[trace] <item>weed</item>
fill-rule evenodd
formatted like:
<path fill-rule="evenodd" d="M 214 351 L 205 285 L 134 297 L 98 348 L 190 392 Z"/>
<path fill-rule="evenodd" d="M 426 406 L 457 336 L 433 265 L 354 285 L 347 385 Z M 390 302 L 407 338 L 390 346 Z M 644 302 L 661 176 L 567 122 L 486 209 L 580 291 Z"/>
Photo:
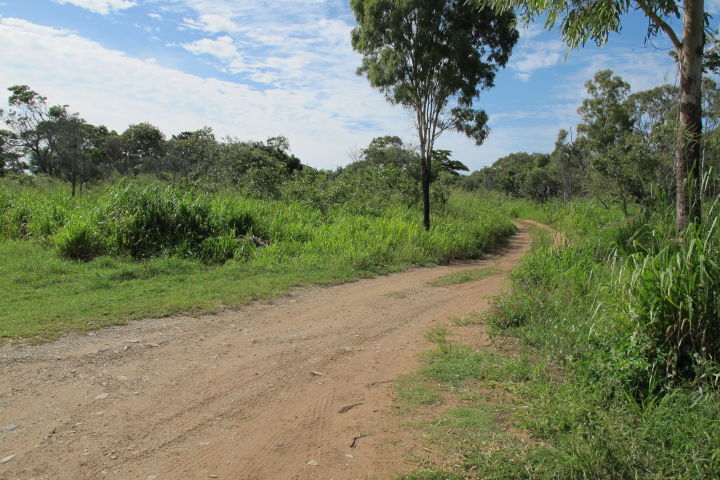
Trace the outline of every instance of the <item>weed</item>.
<path fill-rule="evenodd" d="M 247 301 L 282 294 L 294 286 L 331 284 L 400 270 L 413 265 L 437 264 L 459 258 L 473 258 L 496 247 L 515 227 L 483 198 L 461 192 L 453 193 L 436 210 L 433 230 L 425 232 L 418 211 L 398 201 L 373 205 L 372 214 L 349 201 L 324 203 L 324 211 L 294 200 L 265 200 L 242 197 L 232 190 L 179 189 L 163 183 L 124 181 L 115 185 L 99 187 L 73 199 L 55 185 L 32 186 L 0 184 L 0 277 L 7 280 L 0 292 L 0 337 L 51 338 L 66 332 L 96 328 L 137 318 L 183 313 L 213 312 L 219 305 L 234 306 Z M 262 238 L 268 246 L 256 248 L 249 235 Z"/>
<path fill-rule="evenodd" d="M 458 385 L 467 380 L 500 381 L 520 381 L 538 374 L 542 371 L 542 366 L 532 364 L 527 357 L 522 356 L 511 358 L 500 356 L 486 350 L 476 351 L 463 346 L 444 344 L 439 344 L 445 347 L 426 355 L 425 364 L 420 370 L 421 374 L 432 379 L 454 385 Z"/>
<path fill-rule="evenodd" d="M 478 312 L 467 315 L 454 317 L 452 321 L 455 325 L 460 326 L 476 325 L 484 323 L 487 318 L 487 314 L 484 312 Z"/>
<path fill-rule="evenodd" d="M 467 269 L 452 273 L 439 278 L 430 282 L 430 285 L 438 287 L 448 286 L 458 284 L 479 280 L 503 272 L 497 267 L 480 267 L 482 268 Z"/>
<path fill-rule="evenodd" d="M 511 275 L 512 287 L 497 300 L 490 321 L 496 333 L 518 337 L 523 348 L 532 350 L 540 365 L 552 365 L 552 376 L 525 363 L 459 347 L 429 353 L 420 373 L 452 387 L 466 386 L 479 379 L 510 391 L 517 400 L 512 423 L 530 431 L 537 442 L 522 444 L 510 438 L 494 437 L 492 447 L 463 434 L 466 442 L 458 447 L 465 461 L 451 473 L 431 470 L 418 474 L 418 478 L 549 479 L 681 479 L 720 478 L 720 403 L 718 354 L 718 237 L 712 213 L 703 230 L 688 231 L 682 241 L 673 240 L 673 228 L 664 212 L 628 221 L 616 210 L 599 208 L 591 202 L 544 206 L 545 216 L 570 236 L 573 245 L 561 247 L 541 243 L 528 254 L 520 267 Z"/>

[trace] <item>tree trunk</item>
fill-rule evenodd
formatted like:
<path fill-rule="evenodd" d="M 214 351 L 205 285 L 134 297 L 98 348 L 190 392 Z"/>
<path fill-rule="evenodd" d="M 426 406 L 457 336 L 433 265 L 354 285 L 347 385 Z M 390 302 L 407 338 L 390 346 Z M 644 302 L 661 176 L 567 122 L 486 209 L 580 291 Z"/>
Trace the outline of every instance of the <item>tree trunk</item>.
<path fill-rule="evenodd" d="M 679 231 L 683 231 L 691 224 L 701 222 L 701 142 L 702 120 L 701 92 L 704 18 L 704 0 L 684 0 L 683 37 L 680 55 L 680 104 L 679 121 L 680 125 L 675 167 L 676 185 L 676 226 Z"/>
<path fill-rule="evenodd" d="M 420 163 L 421 161 L 421 180 L 423 204 L 423 224 L 426 231 L 430 231 L 430 172 L 428 166 L 429 163 L 425 149 L 422 149 Z"/>

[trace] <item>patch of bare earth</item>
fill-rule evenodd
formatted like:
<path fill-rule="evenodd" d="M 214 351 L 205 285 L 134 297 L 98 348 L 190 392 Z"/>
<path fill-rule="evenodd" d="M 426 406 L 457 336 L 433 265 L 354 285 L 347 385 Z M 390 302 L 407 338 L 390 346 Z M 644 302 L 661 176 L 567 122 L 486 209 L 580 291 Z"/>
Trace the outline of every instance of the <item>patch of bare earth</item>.
<path fill-rule="evenodd" d="M 0 468 L 0 479 L 303 479 L 385 479 L 413 468 L 406 459 L 421 457 L 426 447 L 400 426 L 400 418 L 392 413 L 394 378 L 417 369 L 419 353 L 431 347 L 422 335 L 431 327 L 488 307 L 488 297 L 501 293 L 507 272 L 515 266 L 531 243 L 527 228 L 520 224 L 520 230 L 503 249 L 480 260 L 432 268 L 422 268 L 334 287 L 300 290 L 271 302 L 255 303 L 214 316 L 149 319 L 37 346 L 0 348 Z M 484 279 L 450 287 L 431 287 L 428 282 L 451 272 L 492 265 L 504 272 Z"/>

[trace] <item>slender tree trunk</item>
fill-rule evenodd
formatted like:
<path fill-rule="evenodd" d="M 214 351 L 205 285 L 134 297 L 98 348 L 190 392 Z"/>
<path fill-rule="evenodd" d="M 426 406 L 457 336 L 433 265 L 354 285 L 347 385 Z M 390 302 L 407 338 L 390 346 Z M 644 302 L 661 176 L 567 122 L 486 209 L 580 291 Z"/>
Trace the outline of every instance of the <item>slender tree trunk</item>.
<path fill-rule="evenodd" d="M 422 149 L 421 154 L 421 180 L 423 204 L 423 224 L 426 231 L 430 231 L 430 172 L 428 166 L 429 163 L 425 149 Z"/>
<path fill-rule="evenodd" d="M 683 37 L 680 55 L 680 90 L 679 135 L 675 166 L 676 186 L 676 226 L 679 231 L 683 231 L 691 224 L 701 222 L 701 144 L 702 122 L 701 90 L 704 17 L 704 0 L 684 0 Z"/>

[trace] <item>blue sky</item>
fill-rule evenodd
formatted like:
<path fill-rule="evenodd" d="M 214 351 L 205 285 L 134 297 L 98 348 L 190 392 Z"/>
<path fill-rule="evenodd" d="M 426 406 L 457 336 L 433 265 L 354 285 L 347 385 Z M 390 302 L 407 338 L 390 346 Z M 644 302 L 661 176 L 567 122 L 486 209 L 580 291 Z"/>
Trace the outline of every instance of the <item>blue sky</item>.
<path fill-rule="evenodd" d="M 346 0 L 0 0 L 0 87 L 26 83 L 55 103 L 67 104 L 91 122 L 122 131 L 130 124 L 149 120 L 169 135 L 210 125 L 219 137 L 260 140 L 277 135 L 288 136 L 293 152 L 306 163 L 323 169 L 344 165 L 375 136 L 392 134 L 413 144 L 414 136 L 411 119 L 404 110 L 390 105 L 354 72 L 361 58 L 350 47 L 349 36 L 355 22 Z M 664 37 L 645 43 L 646 19 L 633 13 L 624 20 L 622 34 L 613 35 L 605 47 L 588 46 L 568 54 L 557 32 L 546 32 L 540 24 L 524 28 L 509 65 L 496 78 L 496 88 L 483 93 L 478 104 L 490 114 L 491 135 L 481 147 L 455 133 L 445 133 L 437 147 L 451 149 L 455 157 L 474 169 L 490 164 L 499 157 L 515 151 L 551 151 L 558 128 L 573 128 L 577 121 L 576 110 L 585 95 L 584 84 L 598 69 L 611 68 L 630 82 L 634 90 L 643 90 L 664 83 L 678 83 Z M 720 0 L 707 1 L 707 10 L 717 11 Z"/>

